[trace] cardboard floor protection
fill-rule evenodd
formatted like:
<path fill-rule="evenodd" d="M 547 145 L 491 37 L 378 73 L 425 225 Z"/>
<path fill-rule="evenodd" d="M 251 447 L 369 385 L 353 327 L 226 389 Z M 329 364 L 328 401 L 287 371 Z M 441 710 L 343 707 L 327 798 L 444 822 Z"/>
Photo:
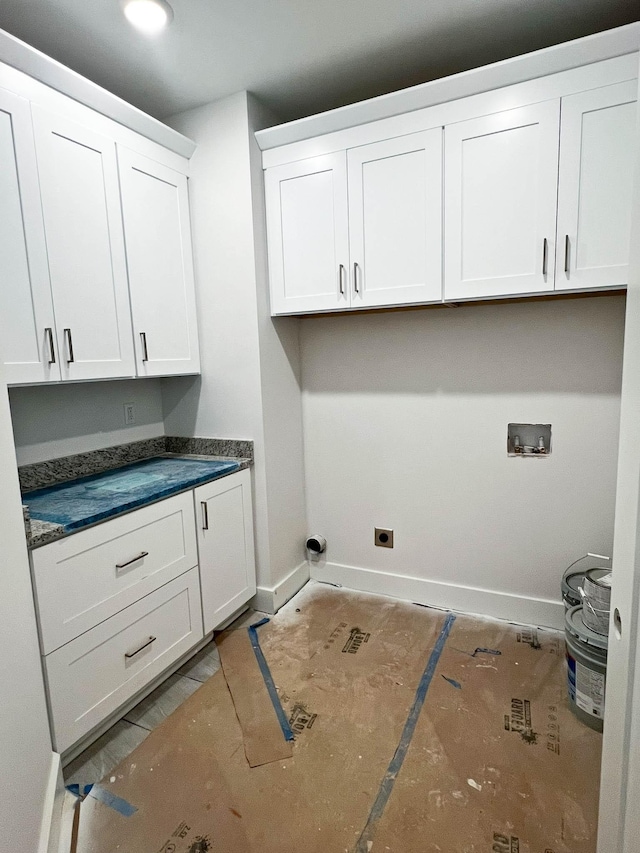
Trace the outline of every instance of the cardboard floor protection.
<path fill-rule="evenodd" d="M 86 853 L 386 853 L 595 853 L 601 736 L 581 724 L 567 708 L 562 634 L 446 613 L 406 603 L 314 584 L 309 586 L 260 630 L 261 646 L 296 738 L 292 757 L 251 768 L 245 756 L 243 734 L 222 671 L 211 678 L 114 770 L 101 787 L 111 796 L 137 809 L 129 816 L 90 796 L 81 805 L 78 852 Z"/>
<path fill-rule="evenodd" d="M 247 630 L 231 630 L 224 633 L 217 641 L 223 672 L 231 695 L 242 732 L 245 755 L 250 766 L 255 767 L 274 761 L 291 758 L 293 751 L 292 743 L 285 739 L 250 641 Z"/>

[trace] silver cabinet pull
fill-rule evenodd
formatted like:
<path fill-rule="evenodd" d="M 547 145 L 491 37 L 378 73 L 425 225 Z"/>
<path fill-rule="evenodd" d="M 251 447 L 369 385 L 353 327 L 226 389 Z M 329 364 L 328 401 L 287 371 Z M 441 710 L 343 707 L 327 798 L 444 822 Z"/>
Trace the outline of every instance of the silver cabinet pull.
<path fill-rule="evenodd" d="M 47 327 L 45 330 L 45 336 L 46 334 L 49 350 L 49 357 L 48 364 L 50 365 L 56 363 L 55 349 L 54 347 L 53 332 L 51 327 Z"/>
<path fill-rule="evenodd" d="M 208 530 L 209 528 L 208 509 L 208 505 L 206 501 L 201 501 L 202 515 L 202 530 Z"/>
<path fill-rule="evenodd" d="M 353 266 L 354 288 L 355 293 L 359 295 L 358 278 L 358 272 L 359 266 L 357 262 L 354 262 Z"/>
<path fill-rule="evenodd" d="M 137 555 L 129 560 L 125 562 L 119 563 L 116 564 L 116 569 L 122 569 L 148 556 L 150 552 L 142 551 Z"/>
<path fill-rule="evenodd" d="M 565 249 L 564 268 L 564 272 L 568 275 L 570 271 L 569 266 L 570 244 L 570 239 L 568 233 L 565 237 Z"/>
<path fill-rule="evenodd" d="M 344 295 L 344 278 L 345 268 L 343 264 L 339 264 L 339 291 L 340 295 Z"/>
<path fill-rule="evenodd" d="M 548 241 L 546 236 L 543 241 L 543 255 L 542 272 L 543 276 L 547 276 L 548 254 Z"/>
<path fill-rule="evenodd" d="M 72 336 L 70 328 L 65 328 L 63 331 L 65 337 L 68 356 L 67 357 L 67 363 L 72 363 L 75 361 L 73 347 Z"/>
<path fill-rule="evenodd" d="M 148 354 L 147 343 L 146 332 L 140 332 L 141 343 L 142 347 L 142 361 L 145 362 L 149 361 Z"/>
<path fill-rule="evenodd" d="M 131 659 L 142 651 L 154 642 L 158 638 L 151 636 L 145 642 L 134 651 L 130 652 L 126 652 L 124 656 L 127 659 Z"/>

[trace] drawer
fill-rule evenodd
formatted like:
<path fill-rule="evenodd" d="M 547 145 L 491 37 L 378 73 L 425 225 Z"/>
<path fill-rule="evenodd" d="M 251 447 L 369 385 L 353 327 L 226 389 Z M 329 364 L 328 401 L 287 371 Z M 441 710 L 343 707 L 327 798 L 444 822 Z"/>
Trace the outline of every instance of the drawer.
<path fill-rule="evenodd" d="M 43 654 L 48 654 L 198 564 L 192 491 L 188 491 L 53 542 L 33 551 L 31 556 Z"/>
<path fill-rule="evenodd" d="M 198 570 L 197 566 L 44 658 L 55 750 L 62 753 L 88 733 L 195 645 L 203 636 Z"/>

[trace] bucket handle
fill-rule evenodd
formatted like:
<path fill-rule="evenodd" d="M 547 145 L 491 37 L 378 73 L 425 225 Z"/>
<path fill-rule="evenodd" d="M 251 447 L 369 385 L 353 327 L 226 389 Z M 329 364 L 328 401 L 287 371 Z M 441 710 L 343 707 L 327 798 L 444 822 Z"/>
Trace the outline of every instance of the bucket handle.
<path fill-rule="evenodd" d="M 578 587 L 578 590 L 583 602 L 583 606 L 586 606 L 597 620 L 598 614 L 592 604 L 582 587 Z M 600 613 L 605 613 L 610 611 L 603 610 L 599 610 Z"/>

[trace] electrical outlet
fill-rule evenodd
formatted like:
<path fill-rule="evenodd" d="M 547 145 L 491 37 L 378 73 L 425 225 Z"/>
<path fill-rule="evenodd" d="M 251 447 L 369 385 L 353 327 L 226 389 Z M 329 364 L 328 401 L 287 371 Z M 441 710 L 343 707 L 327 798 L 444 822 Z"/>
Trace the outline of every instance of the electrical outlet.
<path fill-rule="evenodd" d="M 131 403 L 124 403 L 124 421 L 125 425 L 131 425 L 135 423 L 135 405 L 132 401 Z"/>
<path fill-rule="evenodd" d="M 374 544 L 381 547 L 394 548 L 394 534 L 392 529 L 376 528 L 374 530 Z"/>

